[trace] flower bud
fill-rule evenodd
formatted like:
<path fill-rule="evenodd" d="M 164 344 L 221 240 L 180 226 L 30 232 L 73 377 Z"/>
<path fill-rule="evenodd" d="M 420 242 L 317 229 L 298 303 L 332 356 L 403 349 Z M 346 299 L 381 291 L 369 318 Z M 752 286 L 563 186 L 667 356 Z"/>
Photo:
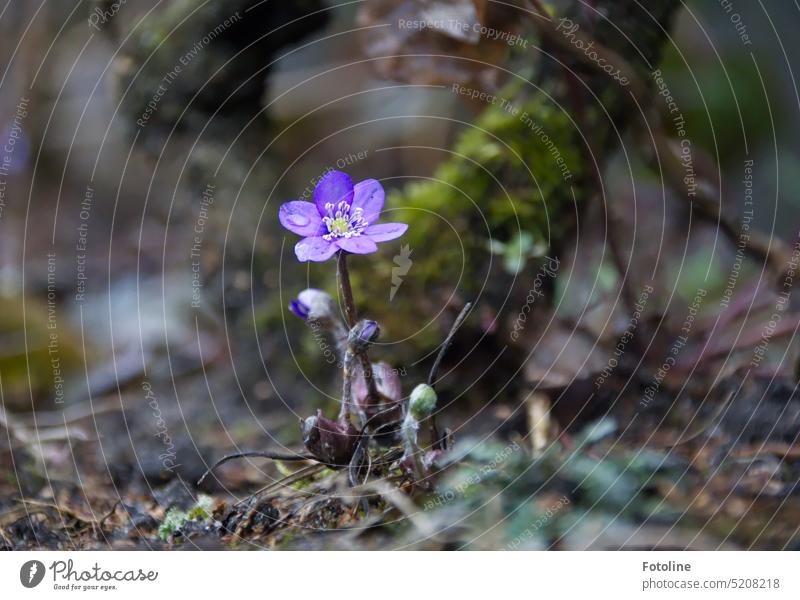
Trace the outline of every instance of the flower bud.
<path fill-rule="evenodd" d="M 409 402 L 409 414 L 413 416 L 417 421 L 421 421 L 430 415 L 436 406 L 437 400 L 437 396 L 435 390 L 429 385 L 423 383 L 416 386 L 411 394 Z"/>
<path fill-rule="evenodd" d="M 352 346 L 354 351 L 358 352 L 366 349 L 368 345 L 377 339 L 380 333 L 379 325 L 376 321 L 368 320 L 361 320 L 354 326 L 349 335 L 349 341 Z"/>
<path fill-rule="evenodd" d="M 296 298 L 295 300 L 290 301 L 289 308 L 295 315 L 304 320 L 307 320 L 310 312 L 310 307 L 306 305 Z"/>
<path fill-rule="evenodd" d="M 290 303 L 289 308 L 295 315 L 305 320 L 319 320 L 324 321 L 333 318 L 336 314 L 336 305 L 332 297 L 324 291 L 318 289 L 310 288 L 299 293 L 297 298 Z"/>

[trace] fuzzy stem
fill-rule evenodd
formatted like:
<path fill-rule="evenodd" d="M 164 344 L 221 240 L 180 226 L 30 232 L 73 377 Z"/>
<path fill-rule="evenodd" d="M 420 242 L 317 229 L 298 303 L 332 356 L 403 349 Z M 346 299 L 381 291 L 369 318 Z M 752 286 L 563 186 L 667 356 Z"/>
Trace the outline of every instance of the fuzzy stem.
<path fill-rule="evenodd" d="M 357 322 L 357 314 L 347 264 L 347 254 L 343 251 L 339 251 L 337 258 L 337 275 L 341 299 L 344 306 L 345 319 L 348 329 L 352 329 Z M 355 372 L 354 354 L 349 346 L 345 350 L 343 365 L 343 385 L 342 404 L 339 417 L 339 423 L 350 422 L 352 398 L 352 383 Z"/>
<path fill-rule="evenodd" d="M 350 422 L 350 418 L 352 401 L 352 385 L 354 374 L 355 356 L 349 346 L 345 353 L 343 364 L 343 383 L 342 402 L 339 417 L 339 422 L 345 424 Z"/>
<path fill-rule="evenodd" d="M 415 477 L 417 481 L 422 480 L 425 474 L 425 467 L 422 458 L 422 450 L 418 447 L 417 434 L 419 427 L 419 422 L 408 412 L 402 426 L 402 434 L 404 443 L 405 457 L 410 458 L 412 462 Z"/>
<path fill-rule="evenodd" d="M 358 357 L 361 365 L 367 388 L 368 393 L 367 406 L 378 403 L 379 399 L 379 395 L 372 365 L 368 357 L 366 352 L 359 352 Z"/>
<path fill-rule="evenodd" d="M 352 328 L 355 324 L 357 320 L 357 314 L 352 291 L 347 263 L 347 253 L 343 251 L 339 251 L 337 259 L 337 269 L 338 281 L 341 294 L 341 299 L 343 303 L 346 320 L 348 328 Z"/>
<path fill-rule="evenodd" d="M 354 352 L 349 348 L 345 351 L 343 395 L 342 407 L 340 415 L 340 420 L 349 418 L 350 408 L 352 401 L 352 379 L 355 375 L 353 356 L 357 357 L 361 365 L 369 396 L 368 404 L 377 402 L 379 397 L 376 383 L 371 363 L 365 351 Z M 347 252 L 339 251 L 337 259 L 337 269 L 338 281 L 347 324 L 351 330 L 357 322 L 357 313 L 352 291 L 347 263 Z"/>

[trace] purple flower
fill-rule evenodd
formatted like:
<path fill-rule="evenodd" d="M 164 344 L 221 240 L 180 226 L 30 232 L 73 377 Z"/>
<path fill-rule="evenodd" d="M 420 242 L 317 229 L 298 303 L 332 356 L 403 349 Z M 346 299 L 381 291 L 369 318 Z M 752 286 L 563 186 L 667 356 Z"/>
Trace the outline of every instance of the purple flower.
<path fill-rule="evenodd" d="M 367 254 L 377 251 L 377 242 L 384 242 L 399 238 L 409 227 L 402 223 L 390 223 L 376 224 L 386 196 L 378 180 L 368 179 L 354 185 L 351 178 L 341 171 L 331 171 L 322 177 L 314 190 L 314 203 L 298 200 L 284 203 L 279 210 L 280 223 L 287 229 L 304 237 L 295 245 L 295 253 L 299 261 L 326 261 L 339 250 L 359 254 Z"/>

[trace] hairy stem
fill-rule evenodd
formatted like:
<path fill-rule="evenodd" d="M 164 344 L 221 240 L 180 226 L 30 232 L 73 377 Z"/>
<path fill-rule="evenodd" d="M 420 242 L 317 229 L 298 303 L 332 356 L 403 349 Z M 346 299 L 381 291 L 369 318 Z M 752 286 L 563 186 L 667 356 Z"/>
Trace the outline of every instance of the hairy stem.
<path fill-rule="evenodd" d="M 361 365 L 367 388 L 368 394 L 367 405 L 377 404 L 379 400 L 379 395 L 375 378 L 371 363 L 366 352 L 361 352 L 357 354 Z"/>
<path fill-rule="evenodd" d="M 354 374 L 355 360 L 355 356 L 351 348 L 347 348 L 343 363 L 343 383 L 342 400 L 339 418 L 339 423 L 345 423 L 350 422 L 350 418 L 352 401 L 352 386 Z"/>
<path fill-rule="evenodd" d="M 348 329 L 352 329 L 357 322 L 357 314 L 351 286 L 349 272 L 347 264 L 347 254 L 343 251 L 339 251 L 337 258 L 337 275 L 341 298 L 344 308 L 345 318 Z M 342 403 L 338 420 L 343 423 L 350 420 L 352 397 L 352 386 L 355 369 L 354 355 L 349 344 L 345 351 L 343 366 L 343 384 Z"/>
<path fill-rule="evenodd" d="M 347 262 L 347 253 L 343 251 L 339 251 L 337 258 L 337 272 L 339 287 L 341 294 L 341 300 L 344 306 L 345 316 L 348 328 L 352 328 L 355 324 L 357 320 L 357 314 L 354 301 Z"/>
<path fill-rule="evenodd" d="M 355 375 L 355 357 L 360 362 L 368 391 L 368 404 L 378 402 L 379 396 L 371 362 L 366 351 L 355 351 L 349 347 L 345 352 L 343 394 L 340 420 L 348 420 L 352 403 L 352 380 Z M 339 251 L 337 258 L 337 273 L 340 292 L 347 324 L 351 330 L 357 322 L 357 313 L 352 291 L 347 263 L 347 254 L 343 251 Z M 362 426 L 364 420 L 362 415 Z"/>

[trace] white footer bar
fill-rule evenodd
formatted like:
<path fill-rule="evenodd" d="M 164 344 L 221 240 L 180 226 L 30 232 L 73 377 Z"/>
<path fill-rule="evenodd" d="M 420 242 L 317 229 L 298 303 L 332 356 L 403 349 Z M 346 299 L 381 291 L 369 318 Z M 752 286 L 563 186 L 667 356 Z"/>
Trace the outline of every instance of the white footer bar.
<path fill-rule="evenodd" d="M 414 600 L 418 598 L 498 600 L 502 598 L 540 599 L 549 598 L 615 598 L 800 598 L 800 561 L 795 553 L 735 552 L 586 552 L 582 553 L 536 552 L 471 552 L 453 553 L 411 552 L 172 552 L 33 552 L 0 554 L 0 586 L 4 598 L 82 597 L 87 595 L 118 599 L 171 598 L 170 594 L 202 594 L 202 598 L 239 598 L 241 594 L 258 594 L 259 598 L 300 598 L 304 600 L 357 600 L 367 595 L 386 600 Z"/>

